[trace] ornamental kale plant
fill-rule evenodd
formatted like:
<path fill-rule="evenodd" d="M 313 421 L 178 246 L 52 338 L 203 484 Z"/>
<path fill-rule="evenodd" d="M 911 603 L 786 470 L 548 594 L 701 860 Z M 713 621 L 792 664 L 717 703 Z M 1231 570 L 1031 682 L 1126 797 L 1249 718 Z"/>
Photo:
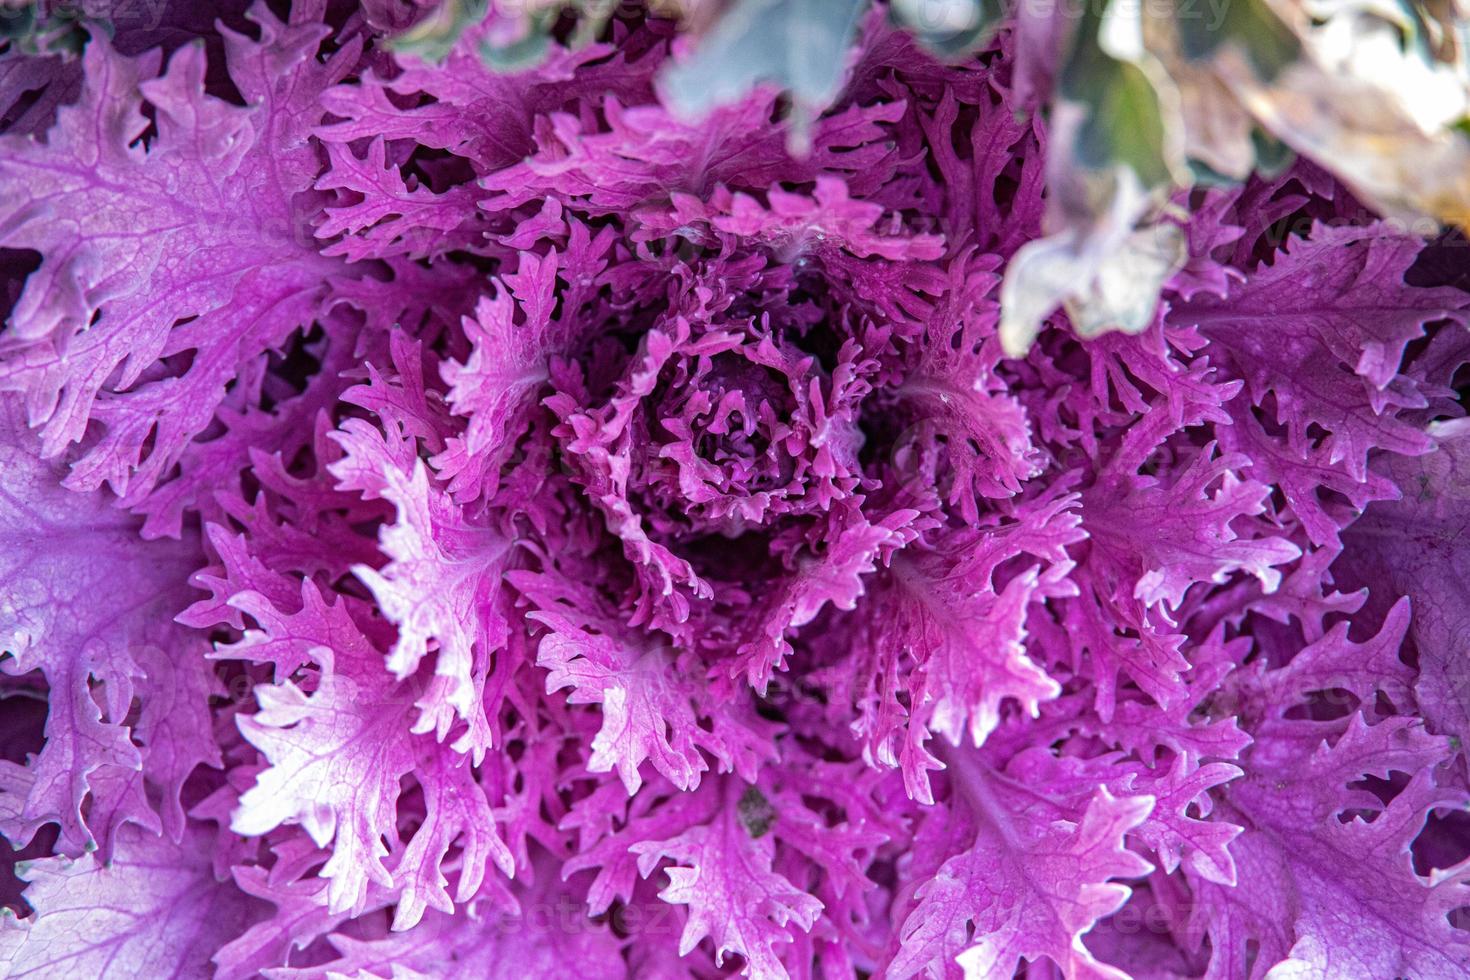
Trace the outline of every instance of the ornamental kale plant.
<path fill-rule="evenodd" d="M 497 73 L 476 52 L 493 21 L 469 27 L 439 64 L 388 43 L 415 15 L 408 2 L 160 3 L 150 14 L 72 24 L 68 45 L 10 44 L 0 57 L 0 738 L 1 968 L 7 977 L 838 977 L 1453 978 L 1470 972 L 1470 672 L 1470 428 L 1462 404 L 1470 347 L 1462 238 L 1424 242 L 1380 221 L 1310 160 L 1236 186 L 1180 192 L 1161 231 L 1188 244 L 1145 331 L 1083 339 L 1061 309 L 1020 357 L 1000 344 L 1000 283 L 1013 255 L 1043 235 L 1047 118 L 1019 88 L 1015 34 L 956 64 L 942 64 L 876 13 L 862 22 L 840 93 L 792 149 L 783 95 L 765 86 L 699 117 L 675 112 L 662 81 L 684 48 L 669 22 L 621 12 L 593 44 L 552 47 L 532 69 Z"/>

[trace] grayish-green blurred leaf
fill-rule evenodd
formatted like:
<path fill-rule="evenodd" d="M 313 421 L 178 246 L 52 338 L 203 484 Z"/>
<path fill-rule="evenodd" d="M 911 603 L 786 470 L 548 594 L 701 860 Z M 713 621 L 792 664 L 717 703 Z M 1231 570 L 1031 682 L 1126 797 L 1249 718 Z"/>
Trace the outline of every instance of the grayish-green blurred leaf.
<path fill-rule="evenodd" d="M 1064 62 L 1059 77 L 1059 97 L 1080 106 L 1084 117 L 1070 154 L 1079 165 L 1095 171 L 1106 171 L 1119 164 L 1131 168 L 1146 188 L 1169 184 L 1172 174 L 1167 156 L 1165 124 L 1158 94 L 1153 82 L 1139 65 L 1113 57 L 1098 43 L 1102 17 L 1089 3 L 1069 56 Z"/>
<path fill-rule="evenodd" d="M 1127 183 L 1118 190 L 1115 213 L 1102 216 L 1092 228 L 1068 228 L 1025 244 L 1009 262 L 1002 285 L 1000 339 L 1007 356 L 1021 356 L 1029 349 L 1046 317 L 1063 306 L 1076 333 L 1085 338 L 1111 331 L 1137 333 L 1147 328 L 1153 320 L 1163 286 L 1188 258 L 1188 247 L 1182 230 L 1175 222 L 1147 220 L 1132 226 L 1140 189 Z"/>
<path fill-rule="evenodd" d="M 1301 57 L 1301 43 L 1287 25 L 1263 0 L 1227 0 L 1217 8 L 1202 4 L 1181 5 L 1175 17 L 1181 48 L 1186 57 L 1195 61 L 1206 59 L 1214 55 L 1222 45 L 1233 44 L 1245 55 L 1262 79 L 1269 81 Z"/>
<path fill-rule="evenodd" d="M 14 51 L 31 56 L 58 54 L 70 57 L 80 54 L 88 36 L 80 20 L 85 13 L 79 8 L 64 7 L 51 11 L 41 9 L 41 5 L 32 3 L 16 6 L 0 5 L 0 44 L 8 44 Z M 104 18 L 89 20 L 89 29 L 111 33 L 111 25 Z"/>
<path fill-rule="evenodd" d="M 911 33 L 917 41 L 938 55 L 952 57 L 974 50 L 984 44 L 991 36 L 1005 12 L 1003 0 L 891 0 L 890 17 L 893 23 Z"/>
<path fill-rule="evenodd" d="M 549 29 L 537 19 L 532 20 L 531 27 L 524 38 L 507 45 L 495 45 L 486 40 L 481 41 L 479 47 L 480 56 L 486 65 L 497 71 L 509 72 L 527 69 L 539 64 L 548 54 L 551 44 Z"/>
<path fill-rule="evenodd" d="M 1152 322 L 1163 283 L 1178 269 L 1186 253 L 1178 225 L 1157 218 L 1170 190 L 1186 179 L 1178 98 L 1160 63 L 1144 48 L 1142 14 L 1136 0 L 1112 0 L 1105 6 L 1085 5 L 1058 74 L 1047 163 L 1048 195 L 1044 237 L 1025 244 L 1010 261 L 1002 284 L 1000 338 L 1007 355 L 1020 356 L 1029 348 L 1046 317 L 1062 306 L 1079 335 L 1090 336 L 1112 330 L 1139 332 Z"/>
<path fill-rule="evenodd" d="M 1252 145 L 1255 151 L 1256 169 L 1263 177 L 1274 178 L 1286 170 L 1295 160 L 1297 155 L 1289 146 L 1258 127 L 1254 127 L 1251 135 Z"/>
<path fill-rule="evenodd" d="M 866 7 L 866 0 L 736 0 L 707 35 L 700 40 L 692 57 L 665 70 L 662 77 L 665 94 L 677 112 L 696 117 L 715 107 L 738 100 L 757 84 L 770 83 L 789 93 L 798 114 L 797 123 L 826 107 L 837 95 L 860 12 Z"/>
<path fill-rule="evenodd" d="M 489 5 L 488 0 L 445 0 L 429 16 L 406 32 L 390 42 L 391 49 L 399 53 L 410 55 L 427 62 L 440 62 L 447 56 L 464 32 L 480 23 L 486 16 Z"/>

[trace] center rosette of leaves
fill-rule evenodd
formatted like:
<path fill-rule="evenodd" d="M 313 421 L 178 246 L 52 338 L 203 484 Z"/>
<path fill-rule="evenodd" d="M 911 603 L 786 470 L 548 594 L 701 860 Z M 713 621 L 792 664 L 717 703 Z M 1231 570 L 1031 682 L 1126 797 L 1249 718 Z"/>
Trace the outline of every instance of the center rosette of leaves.
<path fill-rule="evenodd" d="M 796 534 L 854 492 L 860 480 L 857 453 L 862 437 L 855 421 L 857 404 L 868 389 L 854 344 L 840 349 L 830 370 L 766 317 L 708 323 L 678 314 L 649 330 L 601 397 L 572 383 L 549 402 L 563 422 L 557 431 L 576 478 L 638 569 L 652 621 L 685 622 L 691 600 L 723 599 L 720 581 L 737 581 L 718 570 L 738 552 L 768 559 L 781 549 L 775 539 Z M 712 561 L 711 549 L 726 557 Z"/>
<path fill-rule="evenodd" d="M 715 330 L 679 345 L 663 364 L 653 390 L 639 401 L 635 446 L 636 488 L 649 505 L 645 512 L 650 525 L 665 534 L 716 533 L 732 536 L 782 515 L 824 509 L 837 497 L 850 492 L 855 481 L 849 474 L 854 438 L 851 426 L 829 426 L 822 407 L 822 385 L 813 356 L 779 347 L 770 337 Z"/>

